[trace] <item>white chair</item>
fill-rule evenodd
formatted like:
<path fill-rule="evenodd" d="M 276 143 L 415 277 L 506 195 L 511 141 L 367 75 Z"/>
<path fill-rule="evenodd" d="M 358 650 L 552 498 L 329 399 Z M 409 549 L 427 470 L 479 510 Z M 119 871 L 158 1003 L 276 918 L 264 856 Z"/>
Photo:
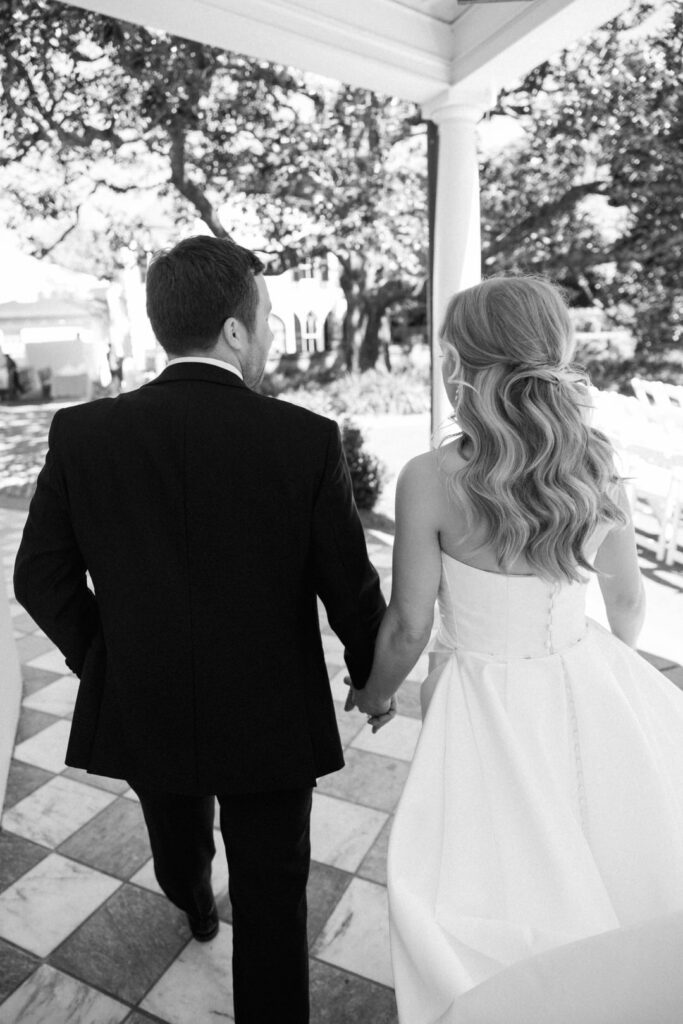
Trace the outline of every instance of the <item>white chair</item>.
<path fill-rule="evenodd" d="M 664 449 L 630 443 L 628 447 L 619 450 L 627 495 L 634 511 L 640 501 L 645 503 L 658 524 L 656 555 L 658 561 L 665 561 L 668 566 L 674 563 L 677 546 L 678 529 L 683 513 L 683 459 Z"/>

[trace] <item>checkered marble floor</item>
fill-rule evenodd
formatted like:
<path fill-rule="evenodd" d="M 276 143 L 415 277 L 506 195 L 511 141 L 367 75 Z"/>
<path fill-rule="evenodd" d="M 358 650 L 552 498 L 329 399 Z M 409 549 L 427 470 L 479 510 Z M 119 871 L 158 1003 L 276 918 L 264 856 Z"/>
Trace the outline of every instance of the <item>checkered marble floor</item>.
<path fill-rule="evenodd" d="M 0 1024 L 140 1024 L 144 1021 L 203 1024 L 218 1017 L 231 1019 L 231 911 L 227 890 L 227 866 L 219 832 L 213 878 L 222 924 L 217 939 L 205 945 L 192 940 L 185 917 L 161 894 L 154 878 L 148 841 L 138 801 L 125 783 L 64 767 L 63 760 L 77 685 L 59 653 L 10 594 L 14 633 L 22 667 L 24 697 L 0 831 Z M 388 940 L 385 861 L 391 819 L 404 783 L 420 729 L 418 678 L 425 675 L 423 660 L 403 689 L 399 717 L 374 737 L 360 714 L 342 711 L 346 692 L 341 644 L 326 626 L 324 643 L 347 765 L 343 771 L 321 779 L 314 795 L 309 911 L 312 1020 L 319 1024 L 393 1024 L 396 1020 Z M 9 580 L 26 513 L 0 509 L 0 542 L 5 578 Z M 388 596 L 391 561 L 390 539 L 368 533 L 368 546 Z"/>
<path fill-rule="evenodd" d="M 63 762 L 77 683 L 48 639 L 11 596 L 14 633 L 22 667 L 24 698 L 0 831 L 0 1024 L 142 1024 L 146 1021 L 203 1024 L 218 1018 L 231 1019 L 231 911 L 227 890 L 227 867 L 219 833 L 213 881 L 223 924 L 215 941 L 204 945 L 192 940 L 184 916 L 161 894 L 154 878 L 148 842 L 138 802 L 125 783 L 65 768 Z M 399 694 L 400 714 L 390 726 L 373 736 L 361 715 L 342 711 L 346 692 L 341 644 L 327 627 L 323 637 L 346 760 L 345 770 L 321 779 L 314 796 L 309 912 L 312 1019 L 316 1024 L 395 1024 L 397 1019 L 389 958 L 385 864 L 391 819 L 405 781 L 420 728 L 419 681 L 427 672 L 423 658 Z M 10 576 L 26 513 L 0 509 L 0 550 L 7 580 Z M 390 589 L 391 538 L 369 531 L 368 546 L 388 597 Z M 654 664 L 683 689 L 683 669 L 665 658 L 647 655 Z"/>

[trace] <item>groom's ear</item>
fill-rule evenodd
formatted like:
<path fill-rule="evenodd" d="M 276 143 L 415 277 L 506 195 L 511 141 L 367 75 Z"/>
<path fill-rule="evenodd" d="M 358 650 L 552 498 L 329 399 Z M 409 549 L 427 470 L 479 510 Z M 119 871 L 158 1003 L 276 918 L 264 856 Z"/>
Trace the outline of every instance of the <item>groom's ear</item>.
<path fill-rule="evenodd" d="M 234 317 L 229 317 L 224 323 L 221 332 L 221 336 L 226 343 L 233 351 L 237 352 L 242 351 L 248 340 L 247 333 L 244 326 L 241 321 Z"/>

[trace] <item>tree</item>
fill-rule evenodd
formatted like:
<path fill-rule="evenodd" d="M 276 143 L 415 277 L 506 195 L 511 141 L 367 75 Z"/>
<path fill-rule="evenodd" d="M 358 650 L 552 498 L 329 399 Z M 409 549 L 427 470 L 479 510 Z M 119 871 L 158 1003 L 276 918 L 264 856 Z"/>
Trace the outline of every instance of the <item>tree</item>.
<path fill-rule="evenodd" d="M 145 184 L 156 205 L 163 235 L 166 223 L 197 216 L 219 237 L 234 229 L 224 218 L 237 205 L 255 206 L 272 233 L 274 268 L 281 270 L 328 248 L 336 252 L 342 264 L 342 283 L 348 302 L 344 348 L 350 364 L 363 344 L 363 366 L 373 365 L 378 353 L 377 324 L 387 307 L 417 286 L 425 247 L 419 142 L 411 142 L 415 109 L 360 91 L 326 85 L 300 72 L 230 53 L 49 0 L 4 0 L 0 5 L 1 81 L 0 111 L 6 133 L 0 147 L 0 177 L 7 202 L 20 211 L 39 254 L 83 234 L 82 211 L 96 196 L 105 209 L 126 211 L 109 232 L 113 250 L 126 238 L 138 241 L 145 232 L 154 243 L 155 232 L 140 195 Z M 404 139 L 411 154 L 406 167 L 396 160 L 395 151 Z"/>
<path fill-rule="evenodd" d="M 549 273 L 569 288 L 577 305 L 602 305 L 615 321 L 635 328 L 638 358 L 669 349 L 683 341 L 683 283 L 680 272 L 683 250 L 683 194 L 681 171 L 683 144 L 683 8 L 674 0 L 656 4 L 638 0 L 629 12 L 598 31 L 586 42 L 535 69 L 516 89 L 502 92 L 495 112 L 515 116 L 525 131 L 521 143 L 483 162 L 484 267 L 487 273 L 514 270 Z"/>

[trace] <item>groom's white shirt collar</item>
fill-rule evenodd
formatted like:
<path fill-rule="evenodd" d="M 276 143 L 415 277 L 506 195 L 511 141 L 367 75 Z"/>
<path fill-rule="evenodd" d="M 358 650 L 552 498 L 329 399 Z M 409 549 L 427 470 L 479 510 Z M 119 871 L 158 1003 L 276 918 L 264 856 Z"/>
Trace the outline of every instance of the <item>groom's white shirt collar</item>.
<path fill-rule="evenodd" d="M 226 362 L 209 357 L 193 357 L 179 357 L 169 360 L 166 365 L 169 366 L 182 363 L 203 363 L 219 367 L 234 373 L 242 380 L 244 379 L 240 369 Z"/>

